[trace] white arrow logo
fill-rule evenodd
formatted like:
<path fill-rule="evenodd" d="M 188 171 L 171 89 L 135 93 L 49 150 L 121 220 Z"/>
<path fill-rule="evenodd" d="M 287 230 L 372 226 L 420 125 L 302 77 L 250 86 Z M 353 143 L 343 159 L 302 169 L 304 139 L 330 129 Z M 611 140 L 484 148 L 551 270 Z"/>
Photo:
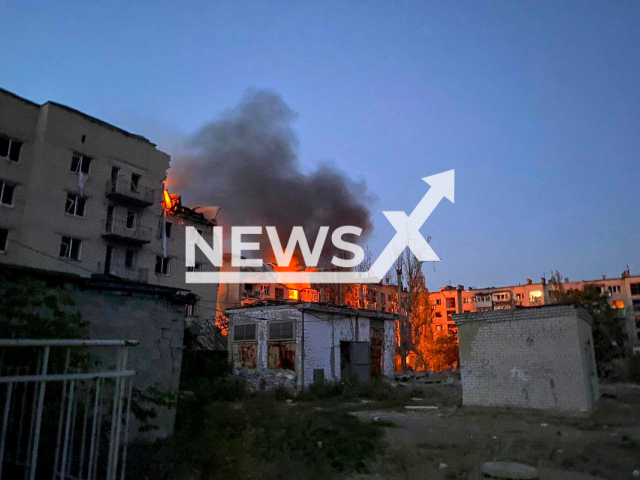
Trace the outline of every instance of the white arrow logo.
<path fill-rule="evenodd" d="M 369 274 L 378 278 L 383 278 L 393 265 L 400 254 L 408 247 L 420 261 L 441 261 L 421 234 L 419 230 L 444 196 L 454 203 L 454 169 L 442 173 L 423 178 L 431 187 L 409 216 L 404 212 L 383 212 L 396 231 L 393 238 L 369 270 Z"/>

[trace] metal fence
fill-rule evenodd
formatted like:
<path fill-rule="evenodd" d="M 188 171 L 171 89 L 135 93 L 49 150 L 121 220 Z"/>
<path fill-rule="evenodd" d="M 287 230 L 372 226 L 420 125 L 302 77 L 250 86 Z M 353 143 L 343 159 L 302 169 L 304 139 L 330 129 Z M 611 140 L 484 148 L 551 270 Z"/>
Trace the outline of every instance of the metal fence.
<path fill-rule="evenodd" d="M 129 420 L 133 382 L 135 371 L 126 369 L 129 347 L 137 345 L 137 341 L 109 340 L 0 340 L 0 479 L 18 479 L 87 480 L 100 479 L 113 480 L 125 478 Z"/>

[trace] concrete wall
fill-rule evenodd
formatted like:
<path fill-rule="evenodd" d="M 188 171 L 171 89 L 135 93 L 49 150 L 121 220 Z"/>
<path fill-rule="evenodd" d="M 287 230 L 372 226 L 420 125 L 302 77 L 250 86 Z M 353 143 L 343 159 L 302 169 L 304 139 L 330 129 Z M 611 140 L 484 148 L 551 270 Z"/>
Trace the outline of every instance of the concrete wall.
<path fill-rule="evenodd" d="M 493 406 L 504 406 L 582 412 L 591 411 L 599 397 L 591 330 L 591 318 L 585 310 L 571 305 L 559 305 L 532 308 L 471 313 L 454 316 L 459 333 L 461 369 L 464 405 Z"/>
<path fill-rule="evenodd" d="M 226 312 L 230 319 L 229 342 L 229 357 L 239 373 L 250 381 L 254 387 L 259 386 L 261 381 L 268 387 L 283 383 L 300 388 L 307 387 L 313 383 L 314 370 L 322 368 L 326 381 L 341 381 L 341 369 L 340 341 L 370 342 L 372 317 L 352 311 L 352 315 L 345 314 L 349 309 L 341 309 L 335 312 L 297 308 L 291 305 L 239 309 Z M 293 321 L 295 325 L 295 371 L 278 371 L 268 368 L 269 345 L 268 336 L 268 324 L 272 321 Z M 382 374 L 391 377 L 394 371 L 395 335 L 395 321 L 390 319 L 378 319 L 379 324 L 384 327 L 384 346 Z M 233 329 L 235 325 L 249 322 L 256 323 L 256 341 L 233 342 Z M 255 369 L 249 367 L 255 362 Z"/>
<path fill-rule="evenodd" d="M 140 344 L 129 349 L 128 367 L 137 371 L 133 387 L 143 391 L 149 387 L 155 387 L 164 392 L 178 393 L 182 358 L 182 351 L 185 317 L 184 304 L 173 302 L 161 296 L 101 289 L 81 290 L 74 287 L 70 292 L 72 298 L 76 303 L 75 307 L 89 323 L 89 339 L 127 339 L 138 340 Z M 145 434 L 145 438 L 164 437 L 172 432 L 175 419 L 175 409 L 166 409 L 151 405 L 146 405 L 156 409 L 158 416 L 150 422 L 160 428 Z M 129 434 L 134 439 L 139 436 L 138 432 L 139 422 L 132 416 L 132 425 Z"/>

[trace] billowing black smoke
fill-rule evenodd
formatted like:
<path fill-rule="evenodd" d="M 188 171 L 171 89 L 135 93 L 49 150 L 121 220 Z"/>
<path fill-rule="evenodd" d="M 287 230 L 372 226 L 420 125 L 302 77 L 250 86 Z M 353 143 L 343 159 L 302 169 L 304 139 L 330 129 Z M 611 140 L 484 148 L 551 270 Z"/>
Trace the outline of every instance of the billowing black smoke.
<path fill-rule="evenodd" d="M 330 238 L 331 232 L 339 226 L 354 225 L 364 229 L 360 241 L 371 232 L 372 224 L 368 207 L 370 197 L 363 182 L 354 182 L 332 166 L 324 165 L 308 175 L 300 172 L 297 154 L 298 138 L 291 126 L 297 116 L 277 93 L 263 90 L 251 90 L 246 93 L 238 106 L 222 114 L 219 119 L 201 128 L 188 142 L 189 155 L 173 159 L 169 176 L 171 189 L 182 194 L 186 205 L 220 205 L 222 225 L 239 225 L 276 226 L 283 246 L 287 243 L 292 226 L 303 226 L 310 244 L 313 245 L 319 226 L 330 226 L 322 257 L 325 265 L 334 253 Z M 262 241 L 264 260 L 273 258 L 264 234 Z"/>

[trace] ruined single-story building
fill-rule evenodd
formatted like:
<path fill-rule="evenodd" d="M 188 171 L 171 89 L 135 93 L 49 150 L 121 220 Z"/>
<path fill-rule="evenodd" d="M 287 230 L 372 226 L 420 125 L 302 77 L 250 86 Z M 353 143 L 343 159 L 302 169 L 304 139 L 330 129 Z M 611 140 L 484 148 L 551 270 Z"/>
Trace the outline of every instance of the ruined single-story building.
<path fill-rule="evenodd" d="M 599 391 L 594 352 L 592 332 L 592 318 L 585 309 L 577 305 L 566 304 L 458 314 L 453 316 L 458 328 L 461 372 L 464 405 L 485 406 L 502 406 L 580 412 L 591 412 L 599 397 Z"/>
<path fill-rule="evenodd" d="M 232 309 L 225 311 L 229 318 L 229 357 L 239 375 L 245 377 L 254 388 L 270 388 L 280 385 L 298 388 L 303 388 L 319 381 L 337 381 L 356 374 L 363 381 L 374 375 L 392 376 L 394 371 L 395 337 L 395 315 L 372 311 L 314 303 L 297 303 Z"/>

